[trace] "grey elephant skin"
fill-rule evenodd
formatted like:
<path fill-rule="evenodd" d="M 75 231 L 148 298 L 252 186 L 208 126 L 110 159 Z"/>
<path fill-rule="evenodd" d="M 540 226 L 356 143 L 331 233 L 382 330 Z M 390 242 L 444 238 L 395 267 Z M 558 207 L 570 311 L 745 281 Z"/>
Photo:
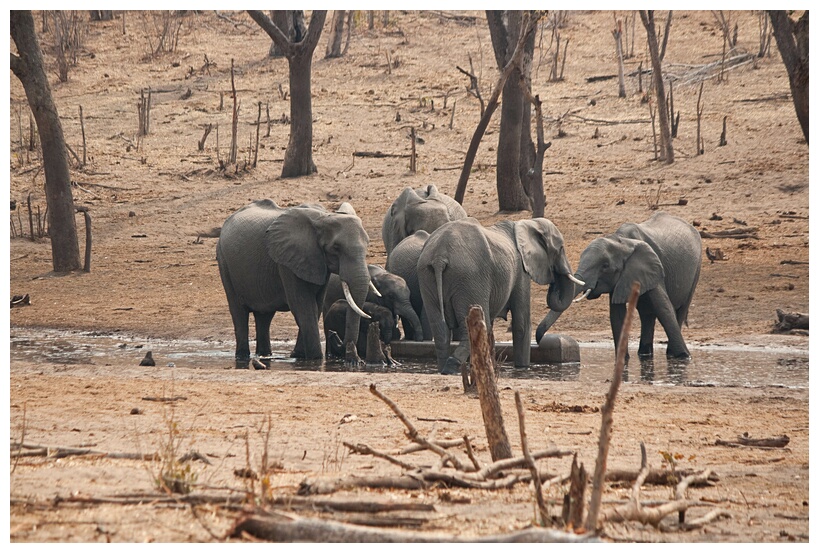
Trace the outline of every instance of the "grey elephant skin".
<path fill-rule="evenodd" d="M 689 310 L 700 275 L 702 254 L 700 233 L 688 222 L 664 212 L 656 212 L 644 223 L 624 223 L 613 233 L 593 240 L 582 253 L 575 276 L 586 284 L 577 287 L 576 292 L 586 294 L 589 300 L 609 293 L 611 330 L 616 348 L 618 343 L 626 310 L 626 304 L 633 281 L 640 282 L 640 294 L 636 307 L 640 317 L 641 332 L 638 355 L 645 358 L 653 356 L 653 343 L 655 324 L 658 319 L 668 337 L 667 356 L 671 358 L 686 359 L 691 356 L 682 336 L 681 327 L 687 320 Z M 546 315 L 538 327 L 536 334 L 538 341 L 562 313 L 555 309 Z"/>
<path fill-rule="evenodd" d="M 427 231 L 420 230 L 403 239 L 393 250 L 386 263 L 386 270 L 403 278 L 409 290 L 411 307 L 416 315 L 420 320 L 422 327 L 422 338 L 416 338 L 416 340 L 432 341 L 432 332 L 423 305 L 423 301 L 418 280 L 417 264 L 424 246 L 430 235 Z M 408 323 L 404 321 L 405 329 Z"/>
<path fill-rule="evenodd" d="M 431 233 L 445 223 L 465 218 L 466 212 L 460 204 L 450 197 L 438 191 L 434 184 L 429 186 L 416 189 L 408 187 L 395 199 L 386 213 L 382 225 L 382 238 L 388 259 L 393 249 L 404 239 L 419 230 L 424 230 Z"/>
<path fill-rule="evenodd" d="M 571 280 L 572 270 L 565 252 L 562 234 L 551 221 L 541 218 L 517 221 L 502 221 L 485 228 L 473 217 L 445 224 L 429 237 L 418 261 L 418 275 L 423 302 L 432 328 L 439 371 L 445 374 L 456 373 L 469 354 L 468 332 L 465 326 L 465 319 L 471 306 L 482 306 L 488 329 L 496 317 L 504 318 L 512 312 L 513 359 L 515 367 L 528 367 L 530 363 L 531 343 L 530 298 L 532 280 L 542 285 L 549 285 L 547 302 L 551 309 L 565 310 L 574 298 L 574 285 Z M 461 342 L 450 358 L 449 351 L 451 338 Z"/>
<path fill-rule="evenodd" d="M 259 200 L 239 209 L 224 222 L 217 247 L 217 260 L 235 331 L 237 367 L 246 366 L 250 356 L 248 337 L 249 314 L 253 312 L 256 329 L 256 355 L 269 356 L 271 352 L 269 327 L 276 312 L 291 311 L 298 326 L 298 337 L 291 355 L 296 358 L 319 359 L 323 358 L 319 327 L 319 319 L 329 275 L 338 274 L 347 285 L 356 308 L 365 301 L 369 284 L 366 256 L 368 237 L 352 206 L 344 202 L 335 213 L 315 204 L 281 209 L 273 200 Z M 358 331 L 360 315 L 351 307 L 346 318 L 347 334 L 354 341 Z M 351 363 L 360 361 L 352 352 L 347 361 Z"/>
<path fill-rule="evenodd" d="M 404 333 L 407 339 L 419 341 L 423 339 L 423 330 L 420 319 L 414 310 L 411 301 L 411 292 L 406 282 L 403 278 L 388 271 L 384 268 L 374 264 L 369 264 L 368 269 L 372 283 L 379 293 L 380 297 L 371 289 L 368 293 L 366 301 L 389 309 L 395 319 L 401 317 L 404 329 Z M 336 275 L 330 274 L 323 307 L 323 311 L 325 315 L 335 301 L 344 298 L 340 278 Z M 393 339 L 400 339 L 400 332 L 395 324 Z"/>
<path fill-rule="evenodd" d="M 345 353 L 344 343 L 346 339 L 346 317 L 349 307 L 345 299 L 339 299 L 332 304 L 324 315 L 323 320 L 327 357 L 344 357 Z M 369 315 L 370 319 L 361 318 L 359 328 L 355 336 L 357 351 L 364 358 L 367 354 L 367 337 L 369 325 L 375 322 L 379 322 L 379 336 L 384 345 L 389 345 L 393 338 L 393 329 L 395 325 L 394 316 L 388 308 L 371 302 L 365 302 L 362 306 L 363 311 Z"/>

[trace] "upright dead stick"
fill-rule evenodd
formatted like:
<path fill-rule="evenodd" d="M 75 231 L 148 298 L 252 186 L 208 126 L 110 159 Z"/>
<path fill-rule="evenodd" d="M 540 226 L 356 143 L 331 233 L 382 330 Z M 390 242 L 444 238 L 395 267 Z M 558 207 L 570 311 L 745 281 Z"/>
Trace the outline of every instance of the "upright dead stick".
<path fill-rule="evenodd" d="M 489 346 L 486 324 L 483 309 L 477 305 L 471 307 L 466 318 L 470 342 L 470 361 L 472 365 L 478 390 L 482 413 L 491 455 L 493 461 L 512 457 L 509 440 L 505 430 L 497 385 L 495 381 L 492 350 Z"/>
<path fill-rule="evenodd" d="M 515 402 L 518 415 L 522 452 L 532 476 L 535 490 L 535 497 L 540 518 L 539 525 L 544 527 L 549 519 L 548 510 L 542 492 L 542 484 L 536 464 L 529 451 L 527 437 L 525 427 L 524 411 L 519 391 L 515 391 Z"/>
<path fill-rule="evenodd" d="M 621 383 L 625 362 L 631 325 L 640 287 L 638 282 L 634 282 L 627 304 L 626 313 L 617 348 L 617 354 L 615 368 L 608 394 L 601 410 L 602 418 L 598 449 L 598 456 L 596 460 L 588 517 L 586 521 L 586 531 L 591 532 L 596 531 L 598 517 L 600 509 L 606 469 L 608 451 L 610 443 L 613 420 L 613 412 L 615 399 Z"/>

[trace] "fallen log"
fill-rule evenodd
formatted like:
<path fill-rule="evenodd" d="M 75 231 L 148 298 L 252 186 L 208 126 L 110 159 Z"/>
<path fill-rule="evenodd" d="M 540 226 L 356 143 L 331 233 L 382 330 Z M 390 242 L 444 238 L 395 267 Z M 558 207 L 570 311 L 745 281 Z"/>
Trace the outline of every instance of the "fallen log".
<path fill-rule="evenodd" d="M 586 534 L 576 534 L 537 528 L 531 528 L 507 534 L 494 535 L 476 538 L 463 538 L 452 535 L 437 533 L 411 532 L 396 530 L 383 530 L 332 521 L 286 516 L 279 513 L 274 513 L 268 516 L 251 516 L 239 518 L 228 533 L 229 537 L 239 538 L 249 536 L 258 539 L 275 542 L 351 543 L 470 543 L 474 542 L 489 543 L 563 543 L 600 542 L 596 537 Z"/>
<path fill-rule="evenodd" d="M 793 329 L 809 329 L 809 314 L 805 313 L 791 312 L 792 313 L 785 312 L 781 309 L 777 309 L 776 312 L 778 320 L 775 324 L 775 331 L 789 331 Z"/>
<path fill-rule="evenodd" d="M 732 447 L 741 446 L 747 447 L 770 448 L 785 448 L 789 443 L 790 439 L 787 435 L 783 435 L 771 438 L 763 438 L 757 439 L 751 438 L 747 435 L 739 436 L 737 440 L 716 440 L 715 444 Z"/>

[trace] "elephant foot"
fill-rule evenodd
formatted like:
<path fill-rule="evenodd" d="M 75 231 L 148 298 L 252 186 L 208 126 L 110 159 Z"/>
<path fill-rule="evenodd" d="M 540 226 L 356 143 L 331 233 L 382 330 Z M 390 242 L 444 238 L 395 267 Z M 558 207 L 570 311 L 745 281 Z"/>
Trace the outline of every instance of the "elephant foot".
<path fill-rule="evenodd" d="M 461 362 L 458 358 L 450 356 L 447 360 L 443 367 L 440 371 L 440 374 L 449 375 L 461 375 L 460 365 L 461 367 Z"/>
<path fill-rule="evenodd" d="M 245 358 L 243 357 L 236 357 L 235 360 L 235 368 L 238 369 L 248 369 L 250 364 L 250 357 Z"/>
<path fill-rule="evenodd" d="M 691 359 L 690 353 L 686 351 L 675 353 L 671 352 L 667 352 L 667 358 L 676 360 L 681 361 L 687 361 Z"/>
<path fill-rule="evenodd" d="M 654 355 L 652 350 L 648 352 L 638 352 L 638 355 L 639 359 L 652 359 Z"/>
<path fill-rule="evenodd" d="M 349 342 L 346 347 L 345 358 L 345 366 L 350 367 L 358 367 L 364 363 L 360 358 L 358 354 L 356 346 L 354 342 Z"/>

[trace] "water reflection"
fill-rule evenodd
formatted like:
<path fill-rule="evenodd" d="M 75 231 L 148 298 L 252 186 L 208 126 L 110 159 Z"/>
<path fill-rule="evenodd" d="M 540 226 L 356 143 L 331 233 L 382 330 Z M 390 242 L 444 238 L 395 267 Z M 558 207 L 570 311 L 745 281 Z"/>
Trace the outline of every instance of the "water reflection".
<path fill-rule="evenodd" d="M 233 369 L 234 363 L 232 342 L 158 340 L 91 333 L 74 333 L 44 329 L 12 328 L 10 334 L 10 359 L 67 364 L 95 364 L 132 363 L 136 366 L 148 350 L 152 350 L 158 366 L 169 365 Z M 648 359 L 631 358 L 624 372 L 623 381 L 643 384 L 679 386 L 771 386 L 808 387 L 808 351 L 792 349 L 734 348 L 711 346 L 691 349 L 692 359 L 687 361 L 670 360 L 661 355 Z M 612 378 L 615 360 L 613 348 L 601 343 L 580 344 L 581 363 L 537 364 L 525 369 L 516 369 L 508 361 L 501 364 L 499 374 L 501 378 L 604 383 Z M 401 365 L 397 367 L 362 365 L 350 367 L 341 360 L 314 361 L 296 360 L 288 357 L 292 343 L 273 343 L 274 354 L 257 367 L 269 370 L 327 371 L 332 372 L 438 374 L 434 360 L 423 362 L 398 359 Z"/>

